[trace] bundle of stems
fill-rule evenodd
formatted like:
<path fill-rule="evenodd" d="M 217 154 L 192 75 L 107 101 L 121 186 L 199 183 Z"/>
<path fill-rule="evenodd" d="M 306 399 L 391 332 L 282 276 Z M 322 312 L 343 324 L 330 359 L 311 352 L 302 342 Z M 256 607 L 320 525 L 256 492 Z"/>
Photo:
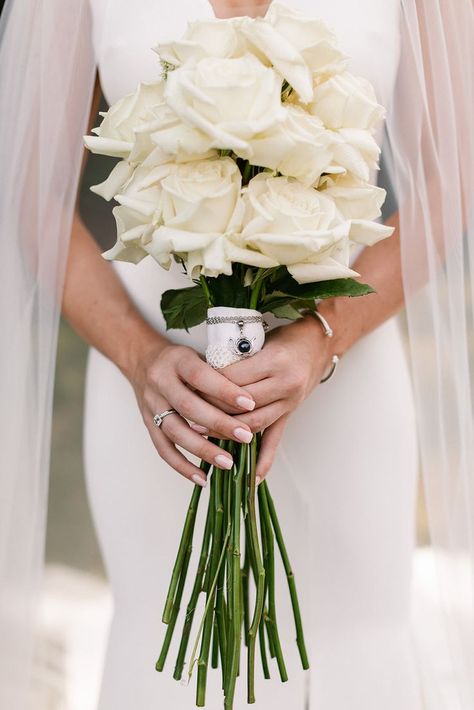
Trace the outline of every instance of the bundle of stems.
<path fill-rule="evenodd" d="M 309 667 L 294 576 L 283 538 L 273 499 L 266 480 L 256 487 L 256 468 L 260 439 L 258 434 L 249 445 L 216 439 L 217 444 L 231 453 L 236 463 L 231 471 L 224 471 L 203 462 L 200 467 L 210 476 L 210 496 L 195 579 L 187 606 L 173 676 L 177 681 L 182 679 L 187 652 L 191 653 L 186 667 L 189 678 L 197 664 L 196 706 L 205 707 L 207 674 L 210 666 L 221 670 L 225 710 L 233 709 L 236 682 L 240 672 L 241 646 L 245 643 L 247 660 L 247 702 L 255 703 L 255 669 L 257 640 L 264 677 L 270 678 L 269 656 L 275 659 L 282 682 L 288 678 L 279 635 L 276 611 L 275 542 L 279 550 L 288 584 L 296 630 L 296 641 L 303 669 Z M 162 648 L 155 669 L 163 670 L 178 617 L 193 546 L 193 535 L 202 488 L 196 484 L 189 505 L 167 595 L 162 619 L 167 628 Z M 195 612 L 201 594 L 205 595 L 204 609 L 193 650 L 188 649 Z M 252 581 L 255 587 L 255 594 L 249 594 Z"/>

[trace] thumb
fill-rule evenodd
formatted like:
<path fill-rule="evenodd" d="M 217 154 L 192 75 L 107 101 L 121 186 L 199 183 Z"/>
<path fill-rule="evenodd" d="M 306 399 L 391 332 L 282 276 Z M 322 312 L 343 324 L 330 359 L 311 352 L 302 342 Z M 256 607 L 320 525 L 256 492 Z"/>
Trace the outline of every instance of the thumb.
<path fill-rule="evenodd" d="M 256 475 L 259 479 L 258 484 L 266 477 L 273 463 L 276 451 L 280 441 L 289 416 L 289 414 L 285 414 L 278 419 L 267 428 L 262 435 L 261 444 L 256 470 Z"/>

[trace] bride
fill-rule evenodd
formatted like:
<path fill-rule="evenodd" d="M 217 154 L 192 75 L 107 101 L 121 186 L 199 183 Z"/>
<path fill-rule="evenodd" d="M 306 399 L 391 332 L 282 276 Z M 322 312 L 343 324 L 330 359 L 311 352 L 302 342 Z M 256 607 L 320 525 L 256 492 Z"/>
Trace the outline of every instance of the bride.
<path fill-rule="evenodd" d="M 474 710 L 474 686 L 468 670 L 473 658 L 472 566 L 473 435 L 466 328 L 469 296 L 462 285 L 470 267 L 462 249 L 472 235 L 472 83 L 473 11 L 469 0 L 372 0 L 319 2 L 287 0 L 286 4 L 332 24 L 354 72 L 370 80 L 387 112 L 386 133 L 379 136 L 392 209 L 385 218 L 395 235 L 356 255 L 353 266 L 377 293 L 362 299 L 329 299 L 318 307 L 335 334 L 327 339 L 319 321 L 308 316 L 295 323 L 274 320 L 263 352 L 217 373 L 201 357 L 205 344 L 204 328 L 167 333 L 159 307 L 161 292 L 188 283 L 178 271 L 163 272 L 149 259 L 136 266 L 105 262 L 78 213 L 74 213 L 69 250 L 66 242 L 78 174 L 80 135 L 93 127 L 101 91 L 110 105 L 141 82 L 156 78 L 160 66 L 150 47 L 182 33 L 188 20 L 266 14 L 268 0 L 177 0 L 171 7 L 157 0 L 89 0 L 89 5 L 51 0 L 16 0 L 7 5 L 2 27 L 0 96 L 9 100 L 2 114 L 1 154 L 10 171 L 1 199 L 3 241 L 18 239 L 2 247 L 2 325 L 10 340 L 0 363 L 5 414 L 5 484 L 0 533 L 4 605 L 0 645 L 10 656 L 0 669 L 2 707 L 24 710 L 31 602 L 38 583 L 43 539 L 52 364 L 60 293 L 64 315 L 91 346 L 87 375 L 85 426 L 85 463 L 88 494 L 115 605 L 97 710 L 118 710 L 193 707 L 193 690 L 173 681 L 169 667 L 160 675 L 153 668 L 162 639 L 161 610 L 191 484 L 207 485 L 195 457 L 229 470 L 230 456 L 205 438 L 209 430 L 243 443 L 264 429 L 258 476 L 270 476 L 301 591 L 311 670 L 303 674 L 295 652 L 288 660 L 289 682 L 257 680 L 256 695 L 261 707 L 337 710 Z M 417 473 L 422 462 L 433 544 L 437 552 L 446 636 L 440 642 L 439 655 L 455 682 L 440 695 L 436 690 L 440 676 L 429 665 L 412 616 L 412 569 Z M 292 649 L 290 613 L 282 578 L 278 592 L 284 647 Z M 406 359 L 397 314 L 406 304 L 411 350 L 411 373 Z M 219 707 L 219 676 L 208 690 L 208 707 Z M 179 413 L 155 428 L 153 416 L 171 407 Z M 330 380 L 320 385 L 334 353 L 342 359 Z M 235 707 L 245 707 L 243 692 Z"/>

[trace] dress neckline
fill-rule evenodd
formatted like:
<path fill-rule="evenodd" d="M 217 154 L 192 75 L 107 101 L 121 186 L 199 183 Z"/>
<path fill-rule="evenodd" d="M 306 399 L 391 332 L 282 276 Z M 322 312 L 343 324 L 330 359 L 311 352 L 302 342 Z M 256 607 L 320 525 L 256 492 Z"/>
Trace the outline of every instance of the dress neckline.
<path fill-rule="evenodd" d="M 210 19 L 214 19 L 218 20 L 223 18 L 218 18 L 215 13 L 214 9 L 210 1 L 211 0 L 201 0 L 201 6 L 203 7 L 203 11 Z M 263 20 L 267 15 L 272 4 L 273 4 L 274 0 L 270 0 L 270 1 L 266 9 L 265 14 L 258 17 Z M 230 17 L 225 19 L 231 19 Z"/>

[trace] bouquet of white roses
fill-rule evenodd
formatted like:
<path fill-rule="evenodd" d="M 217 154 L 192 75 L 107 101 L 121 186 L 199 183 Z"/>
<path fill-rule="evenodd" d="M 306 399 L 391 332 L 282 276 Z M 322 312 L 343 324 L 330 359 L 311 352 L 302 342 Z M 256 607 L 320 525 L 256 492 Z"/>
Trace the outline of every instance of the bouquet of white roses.
<path fill-rule="evenodd" d="M 368 82 L 347 72 L 348 59 L 339 50 L 333 31 L 323 23 L 273 2 L 264 19 L 239 18 L 191 23 L 181 40 L 158 45 L 161 74 L 155 82 L 143 84 L 110 108 L 94 136 L 85 137 L 86 146 L 94 152 L 120 158 L 105 182 L 92 188 L 97 194 L 120 203 L 113 210 L 117 225 L 117 243 L 104 257 L 135 263 L 150 255 L 166 270 L 176 261 L 194 281 L 192 287 L 164 292 L 161 305 L 168 328 L 189 328 L 207 320 L 209 337 L 206 357 L 211 366 L 220 368 L 258 351 L 264 344 L 263 313 L 294 320 L 324 297 L 365 295 L 373 289 L 357 281 L 349 261 L 355 245 L 372 245 L 393 231 L 377 221 L 386 191 L 369 183 L 371 168 L 377 168 L 380 151 L 373 133 L 384 112 Z M 187 610 L 173 677 L 181 679 L 196 605 L 202 591 L 205 595 L 205 608 L 189 664 L 189 675 L 197 659 L 198 673 L 196 705 L 204 706 L 209 657 L 214 668 L 220 664 L 226 708 L 232 708 L 243 637 L 248 650 L 248 702 L 254 702 L 254 674 L 257 637 L 265 677 L 269 677 L 267 648 L 276 660 L 282 681 L 287 677 L 276 621 L 274 555 L 275 540 L 280 551 L 289 587 L 302 666 L 309 668 L 295 583 L 272 497 L 265 481 L 256 489 L 255 472 L 260 438 L 258 434 L 249 445 L 224 440 L 217 443 L 232 454 L 236 464 L 230 474 L 203 463 L 202 468 L 211 475 L 210 498 L 197 571 Z M 190 559 L 197 508 L 202 490 L 196 485 L 189 507 L 162 617 L 168 628 L 156 669 L 162 671 L 177 620 Z M 251 612 L 249 588 L 252 577 L 255 584 L 255 601 Z M 246 545 L 241 553 L 241 527 Z"/>

